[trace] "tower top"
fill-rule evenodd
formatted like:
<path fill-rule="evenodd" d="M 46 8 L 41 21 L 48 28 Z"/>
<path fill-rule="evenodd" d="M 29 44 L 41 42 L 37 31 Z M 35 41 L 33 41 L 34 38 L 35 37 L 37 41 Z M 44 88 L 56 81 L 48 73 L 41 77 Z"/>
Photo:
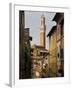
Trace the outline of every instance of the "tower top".
<path fill-rule="evenodd" d="M 45 21 L 45 17 L 43 13 L 41 16 L 41 20 Z M 44 21 L 44 23 L 45 23 L 45 22 Z"/>
<path fill-rule="evenodd" d="M 42 14 L 40 20 L 40 26 L 44 26 L 45 24 L 45 18 L 44 14 Z"/>
<path fill-rule="evenodd" d="M 41 18 L 45 18 L 43 13 L 41 16 Z"/>

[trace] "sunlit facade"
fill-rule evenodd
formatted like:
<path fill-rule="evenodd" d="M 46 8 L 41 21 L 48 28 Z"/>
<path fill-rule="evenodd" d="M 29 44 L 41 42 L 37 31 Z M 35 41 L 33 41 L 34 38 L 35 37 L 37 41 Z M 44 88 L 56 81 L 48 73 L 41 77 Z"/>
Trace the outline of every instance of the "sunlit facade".
<path fill-rule="evenodd" d="M 53 77 L 57 77 L 55 76 L 60 77 L 64 76 L 64 14 L 62 13 L 56 13 L 56 14 L 53 20 L 56 21 L 57 25 L 55 26 L 53 26 L 53 27 L 50 32 L 49 32 L 47 36 L 49 37 L 49 58 L 50 56 L 49 60 L 49 64 L 50 68 L 49 67 L 50 73 L 50 78 L 52 76 Z"/>

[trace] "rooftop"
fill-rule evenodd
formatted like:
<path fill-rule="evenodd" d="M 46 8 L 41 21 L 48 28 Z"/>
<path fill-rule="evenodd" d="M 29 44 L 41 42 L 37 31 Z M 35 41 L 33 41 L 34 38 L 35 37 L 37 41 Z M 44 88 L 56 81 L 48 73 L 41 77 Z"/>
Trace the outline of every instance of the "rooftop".
<path fill-rule="evenodd" d="M 57 23 L 63 19 L 64 17 L 64 13 L 56 13 L 55 18 L 54 16 L 53 21 L 56 21 Z"/>
<path fill-rule="evenodd" d="M 48 32 L 47 37 L 51 35 L 54 31 L 54 29 L 55 31 L 57 26 L 53 26 L 49 33 Z"/>
<path fill-rule="evenodd" d="M 48 50 L 43 47 L 39 45 L 35 45 L 35 44 L 30 48 L 32 49 L 37 48 L 41 51 L 39 52 L 47 52 L 48 54 Z"/>

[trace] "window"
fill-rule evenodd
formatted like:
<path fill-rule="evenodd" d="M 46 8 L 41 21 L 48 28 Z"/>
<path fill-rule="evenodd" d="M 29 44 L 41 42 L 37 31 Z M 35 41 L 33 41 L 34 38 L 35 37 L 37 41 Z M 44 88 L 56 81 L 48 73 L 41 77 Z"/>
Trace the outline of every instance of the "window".
<path fill-rule="evenodd" d="M 57 55 L 59 59 L 59 52 Z"/>

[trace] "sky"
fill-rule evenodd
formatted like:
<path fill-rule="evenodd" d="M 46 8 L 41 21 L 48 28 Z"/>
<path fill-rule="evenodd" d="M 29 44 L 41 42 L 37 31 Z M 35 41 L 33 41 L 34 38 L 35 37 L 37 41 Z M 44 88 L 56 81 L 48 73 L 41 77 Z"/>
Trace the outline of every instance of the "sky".
<path fill-rule="evenodd" d="M 40 30 L 40 18 L 42 14 L 45 16 L 45 20 L 46 30 L 46 47 L 48 50 L 49 46 L 47 35 L 51 29 L 52 27 L 56 25 L 57 24 L 53 21 L 52 20 L 56 13 L 54 12 L 44 12 L 40 11 L 42 12 L 34 11 L 25 11 L 25 28 L 30 28 L 30 36 L 32 36 L 31 46 L 32 45 L 34 44 L 39 45 L 39 38 L 40 32 L 39 34 Z"/>

